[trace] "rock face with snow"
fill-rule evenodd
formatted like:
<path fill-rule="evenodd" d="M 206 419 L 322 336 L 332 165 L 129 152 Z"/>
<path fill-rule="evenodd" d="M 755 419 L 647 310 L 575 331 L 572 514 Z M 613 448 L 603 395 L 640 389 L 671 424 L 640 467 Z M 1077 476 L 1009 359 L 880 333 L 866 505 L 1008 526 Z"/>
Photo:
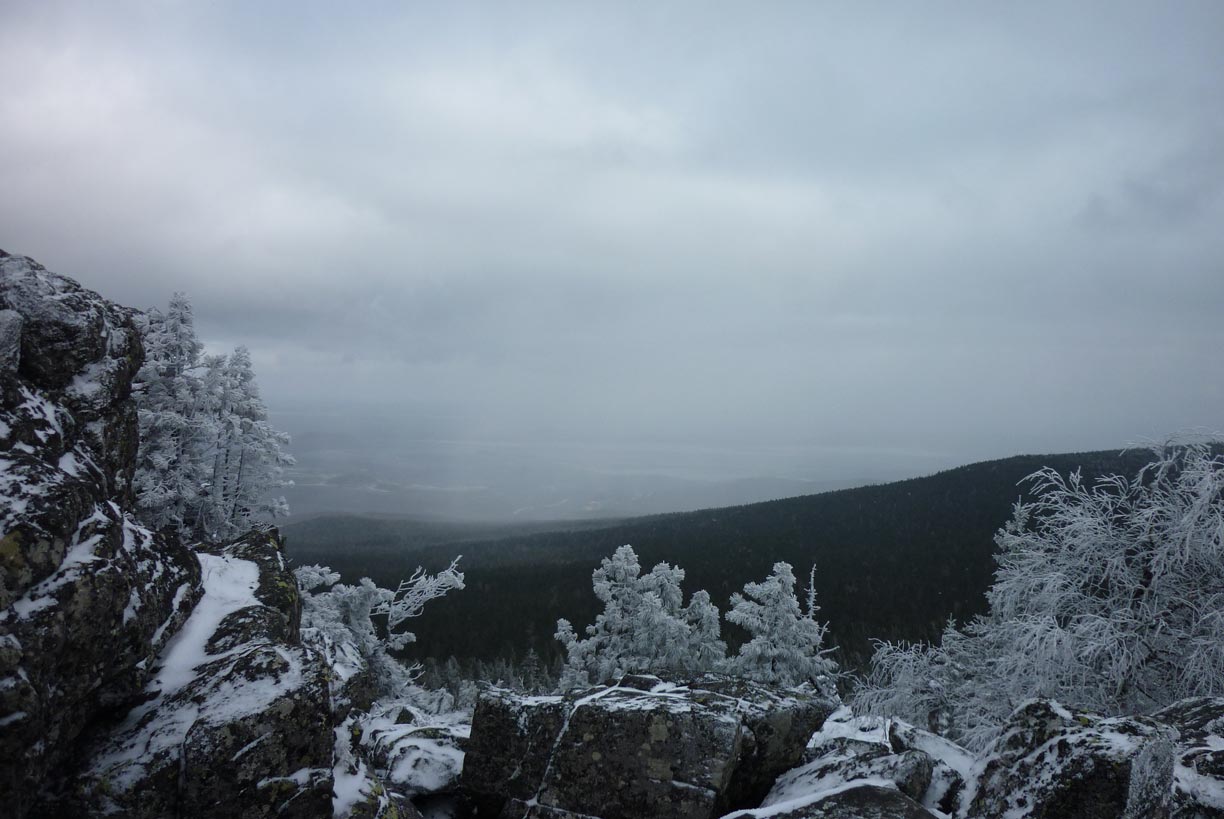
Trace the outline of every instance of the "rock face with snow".
<path fill-rule="evenodd" d="M 110 814 L 133 817 L 322 816 L 330 814 L 332 778 L 331 716 L 325 668 L 321 656 L 297 643 L 300 605 L 291 572 L 287 571 L 277 536 L 258 532 L 231 546 L 199 553 L 204 594 L 180 632 L 161 657 L 158 672 L 147 684 L 146 701 L 127 714 L 120 724 L 96 736 L 89 749 L 89 760 L 76 782 L 71 806 L 85 815 Z"/>
<path fill-rule="evenodd" d="M 684 684 L 643 675 L 623 678 L 618 684 L 560 697 L 526 697 L 495 689 L 483 694 L 476 708 L 461 784 L 485 814 L 559 816 L 574 814 L 612 819 L 637 819 L 641 817 L 716 817 L 731 808 L 757 804 L 778 774 L 798 763 L 807 740 L 834 708 L 832 702 L 812 696 L 793 695 L 744 681 L 710 675 Z"/>
<path fill-rule="evenodd" d="M 361 732 L 359 746 L 374 775 L 396 791 L 412 797 L 448 794 L 456 791 L 464 764 L 466 744 L 470 733 L 470 724 L 455 719 L 456 714 L 430 717 L 408 703 L 395 701 L 378 706 L 358 722 Z"/>
<path fill-rule="evenodd" d="M 976 789 L 968 808 L 968 815 L 988 819 L 1022 816 L 1038 819 L 1118 819 L 1125 816 L 1152 819 L 1168 816 L 1168 803 L 1172 788 L 1172 765 L 1159 759 L 1171 753 L 1174 731 L 1157 720 L 1143 717 L 1108 718 L 1067 708 L 1051 701 L 1035 700 L 1018 708 L 996 741 L 980 761 Z"/>
<path fill-rule="evenodd" d="M 784 802 L 768 805 L 759 811 L 743 814 L 733 814 L 737 819 L 761 816 L 767 816 L 771 819 L 936 819 L 936 815 L 931 813 L 893 787 L 868 781 L 854 780 L 843 787 L 821 791 L 819 798 L 809 800 L 801 799 L 795 804 Z"/>
<path fill-rule="evenodd" d="M 82 728 L 101 715 L 125 707 L 143 688 L 155 657 L 184 620 L 198 593 L 198 563 L 180 543 L 142 528 L 127 516 L 137 440 L 136 413 L 130 397 L 131 381 L 143 357 L 130 312 L 29 260 L 0 251 L 0 800 L 9 815 L 21 817 L 31 810 L 50 773 L 62 769 Z"/>
<path fill-rule="evenodd" d="M 736 819 L 839 819 L 843 817 L 882 819 L 927 819 L 955 814 L 960 786 L 973 761 L 968 752 L 940 738 L 900 722 L 873 717 L 854 717 L 846 707 L 837 710 L 810 740 L 801 765 L 780 775 L 759 807 L 731 814 Z"/>
<path fill-rule="evenodd" d="M 1170 760 L 1173 780 L 1172 816 L 1178 819 L 1224 819 L 1224 698 L 1201 697 L 1181 701 L 1153 714 L 1153 718 L 1175 729 L 1177 734 Z"/>

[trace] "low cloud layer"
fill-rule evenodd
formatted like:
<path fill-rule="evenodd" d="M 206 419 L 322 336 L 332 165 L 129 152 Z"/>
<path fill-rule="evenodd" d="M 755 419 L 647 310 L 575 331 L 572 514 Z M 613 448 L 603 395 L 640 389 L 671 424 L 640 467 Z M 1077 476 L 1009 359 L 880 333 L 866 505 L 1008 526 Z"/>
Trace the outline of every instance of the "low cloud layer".
<path fill-rule="evenodd" d="M 1224 9 L 1218 3 L 863 6 L 702 4 L 360 5 L 301 3 L 0 3 L 0 248 L 29 255 L 123 302 L 147 307 L 187 290 L 212 346 L 250 345 L 270 406 L 318 415 L 351 407 L 395 417 L 447 416 L 452 433 L 501 439 L 823 446 L 940 453 L 952 461 L 1020 452 L 1098 448 L 1195 426 L 1224 427 L 1224 229 Z"/>

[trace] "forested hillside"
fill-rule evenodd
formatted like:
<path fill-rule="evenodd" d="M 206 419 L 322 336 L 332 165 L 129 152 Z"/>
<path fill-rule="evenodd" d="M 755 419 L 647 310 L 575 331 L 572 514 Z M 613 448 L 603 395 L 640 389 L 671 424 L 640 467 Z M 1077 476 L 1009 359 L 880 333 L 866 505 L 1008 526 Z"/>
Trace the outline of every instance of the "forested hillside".
<path fill-rule="evenodd" d="M 790 561 L 801 574 L 815 562 L 821 615 L 830 622 L 830 640 L 842 648 L 842 660 L 855 667 L 867 656 L 871 639 L 927 639 L 937 637 L 949 615 L 961 620 L 986 609 L 983 596 L 993 577 L 994 536 L 1024 491 L 1023 479 L 1046 464 L 1064 473 L 1079 467 L 1087 477 L 1116 472 L 1132 475 L 1149 457 L 1146 451 L 1023 456 L 969 465 L 922 478 L 737 507 L 634 519 L 594 526 L 541 532 L 522 526 L 499 536 L 493 527 L 398 520 L 323 518 L 284 527 L 296 562 L 327 564 L 351 580 L 367 575 L 383 586 L 392 586 L 420 563 L 433 570 L 445 567 L 453 555 L 462 553 L 468 589 L 434 604 L 414 625 L 420 641 L 411 650 L 418 656 L 495 658 L 521 655 L 530 646 L 549 658 L 560 650 L 552 636 L 559 616 L 580 624 L 591 622 L 597 610 L 589 579 L 600 560 L 625 543 L 632 544 L 646 567 L 663 560 L 686 569 L 685 591 L 706 589 L 720 609 L 745 582 L 765 577 L 776 560 Z M 728 627 L 726 636 L 733 647 L 742 637 Z"/>

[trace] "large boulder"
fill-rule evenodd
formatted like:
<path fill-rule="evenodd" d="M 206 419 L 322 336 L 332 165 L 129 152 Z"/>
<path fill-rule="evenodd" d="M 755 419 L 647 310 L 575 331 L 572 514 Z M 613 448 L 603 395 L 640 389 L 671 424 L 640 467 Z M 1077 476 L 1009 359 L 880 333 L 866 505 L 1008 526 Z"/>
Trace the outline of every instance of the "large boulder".
<path fill-rule="evenodd" d="M 198 552 L 204 594 L 177 637 L 158 658 L 157 672 L 146 688 L 147 701 L 128 713 L 118 725 L 94 738 L 70 803 L 77 812 L 132 817 L 327 816 L 331 811 L 333 733 L 325 663 L 320 655 L 297 643 L 300 603 L 291 573 L 285 569 L 280 541 L 274 532 L 260 532 L 228 547 Z"/>
<path fill-rule="evenodd" d="M 378 703 L 371 712 L 361 715 L 356 722 L 361 732 L 358 741 L 359 754 L 367 761 L 372 774 L 385 783 L 388 788 L 413 798 L 430 797 L 453 793 L 458 790 L 459 777 L 464 766 L 465 750 L 471 727 L 461 713 L 427 714 L 409 702 L 392 700 Z"/>
<path fill-rule="evenodd" d="M 730 808 L 757 804 L 778 775 L 798 763 L 808 739 L 835 707 L 820 697 L 774 690 L 762 685 L 711 675 L 681 684 L 649 676 L 630 676 L 613 685 L 558 697 L 529 697 L 495 689 L 483 693 L 476 707 L 461 784 L 485 814 L 501 810 L 508 816 L 528 807 L 534 816 L 577 814 L 612 819 L 638 819 L 643 816 L 694 819 L 719 816 Z"/>
<path fill-rule="evenodd" d="M 833 819 L 837 817 L 872 817 L 876 819 L 929 819 L 937 815 L 953 815 L 956 806 L 955 791 L 949 787 L 949 773 L 959 782 L 964 777 L 955 771 L 971 768 L 970 756 L 964 750 L 903 723 L 871 716 L 856 717 L 845 707 L 833 713 L 810 739 L 801 765 L 780 775 L 759 807 L 730 814 L 737 819 L 753 819 L 757 817 L 785 817 L 789 819 Z"/>
<path fill-rule="evenodd" d="M 137 441 L 137 418 L 129 390 L 144 355 L 130 312 L 25 258 L 0 252 L 0 801 L 7 815 L 22 817 L 31 811 L 54 775 L 67 766 L 81 731 L 100 717 L 128 706 L 143 690 L 153 661 L 191 611 L 198 594 L 199 564 L 174 538 L 149 532 L 127 516 Z"/>
<path fill-rule="evenodd" d="M 1224 698 L 1199 697 L 1181 701 L 1154 713 L 1153 718 L 1174 728 L 1178 732 L 1172 758 L 1173 768 L 1173 816 L 1177 819 L 1224 819 Z"/>
<path fill-rule="evenodd" d="M 867 747 L 853 739 L 838 739 L 830 742 L 809 762 L 782 775 L 775 784 L 774 791 L 793 793 L 822 791 L 859 780 L 877 783 L 882 781 L 914 800 L 921 800 L 931 783 L 935 760 L 922 751 L 908 750 L 894 754 L 885 746 Z M 763 804 L 768 805 L 780 799 L 772 793 Z"/>
<path fill-rule="evenodd" d="M 1037 819 L 1161 819 L 1168 816 L 1173 765 L 1167 763 L 1175 733 L 1156 719 L 1141 717 L 1108 718 L 1082 711 L 1069 709 L 1049 700 L 1033 700 L 1019 707 L 978 764 L 977 786 L 968 804 L 968 816 L 990 819 L 1021 816 Z"/>

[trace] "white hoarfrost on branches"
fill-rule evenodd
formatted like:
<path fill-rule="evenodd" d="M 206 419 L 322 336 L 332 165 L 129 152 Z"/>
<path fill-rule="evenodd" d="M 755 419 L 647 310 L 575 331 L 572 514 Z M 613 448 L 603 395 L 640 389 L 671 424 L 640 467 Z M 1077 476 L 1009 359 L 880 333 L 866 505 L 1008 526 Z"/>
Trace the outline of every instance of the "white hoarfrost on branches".
<path fill-rule="evenodd" d="M 155 309 L 137 317 L 146 359 L 135 380 L 134 392 L 138 409 L 140 442 L 134 486 L 143 523 L 157 530 L 168 526 L 183 532 L 192 529 L 199 511 L 202 491 L 212 470 L 206 469 L 206 453 L 213 441 L 214 414 L 210 396 L 203 386 L 201 356 L 203 347 L 195 335 L 192 309 L 182 293 L 174 294 L 165 313 Z"/>
<path fill-rule="evenodd" d="M 1046 697 L 1107 714 L 1144 713 L 1189 696 L 1224 694 L 1224 459 L 1217 446 L 1195 443 L 1154 448 L 1155 458 L 1132 479 L 1112 475 L 1087 485 L 1077 471 L 1066 478 L 1047 468 L 1029 477 L 1037 500 L 1016 506 L 1013 517 L 995 537 L 1000 550 L 995 584 L 988 593 L 989 611 L 959 629 L 949 626 L 939 647 L 880 644 L 869 679 L 855 698 L 859 709 L 927 721 L 968 745 L 980 748 L 992 739 L 1010 712 L 1027 697 Z"/>
<path fill-rule="evenodd" d="M 256 521 L 288 514 L 284 499 L 271 494 L 284 485 L 283 468 L 294 461 L 285 451 L 289 436 L 271 427 L 256 384 L 249 353 L 240 346 L 229 356 L 202 356 L 203 346 L 196 337 L 191 305 L 182 293 L 173 296 L 166 312 L 154 309 L 139 318 L 146 359 L 133 384 L 140 425 L 140 441 L 135 486 L 141 519 L 152 528 L 171 527 L 186 536 L 222 540 L 238 536 Z"/>
<path fill-rule="evenodd" d="M 428 574 L 419 566 L 410 578 L 401 582 L 397 590 L 376 607 L 373 614 L 386 616 L 390 643 L 393 648 L 401 648 L 416 639 L 412 632 L 394 632 L 405 620 L 418 616 L 427 602 L 442 597 L 451 590 L 464 588 L 464 574 L 457 569 L 460 556 L 454 559 L 448 568 L 434 575 Z"/>
<path fill-rule="evenodd" d="M 623 545 L 593 573 L 593 591 L 605 607 L 580 640 L 568 620 L 559 620 L 556 636 L 567 650 L 561 683 L 564 688 L 609 681 L 627 673 L 643 672 L 691 674 L 715 670 L 783 686 L 812 684 L 832 693 L 837 667 L 822 646 L 827 627 L 816 621 L 815 589 L 809 589 L 806 612 L 795 597 L 795 579 L 789 564 L 779 562 L 764 583 L 747 583 L 744 596 L 736 593 L 725 619 L 746 629 L 752 637 L 735 657 L 728 659 L 720 633 L 719 611 L 705 591 L 694 592 L 687 606 L 683 604 L 684 570 L 661 562 L 644 576 L 633 548 Z"/>
<path fill-rule="evenodd" d="M 751 635 L 751 639 L 742 645 L 738 654 L 726 661 L 725 668 L 729 673 L 776 685 L 791 686 L 809 683 L 832 691 L 838 665 L 827 655 L 833 650 L 822 647 L 828 626 L 817 621 L 814 583 L 815 569 L 810 572 L 805 612 L 801 607 L 795 593 L 796 580 L 790 563 L 778 562 L 763 583 L 750 582 L 745 585 L 743 595 L 736 593 L 732 595 L 730 608 L 725 616 L 728 621 L 742 627 Z"/>
<path fill-rule="evenodd" d="M 405 620 L 420 614 L 424 605 L 452 590 L 464 588 L 464 574 L 458 568 L 458 556 L 446 569 L 431 575 L 420 568 L 395 591 L 381 588 L 367 577 L 355 585 L 339 583 L 340 575 L 323 566 L 313 565 L 295 568 L 295 575 L 303 592 L 302 635 L 304 642 L 322 653 L 331 665 L 339 691 L 354 676 L 368 670 L 371 676 L 375 695 L 379 697 L 399 696 L 411 686 L 420 670 L 419 665 L 406 666 L 391 655 L 390 651 L 402 649 L 416 639 L 414 633 L 398 629 Z M 375 625 L 373 617 L 388 617 L 385 637 Z"/>
<path fill-rule="evenodd" d="M 213 470 L 202 517 L 202 533 L 215 539 L 235 536 L 249 529 L 254 521 L 288 515 L 288 508 L 284 497 L 271 496 L 272 491 L 288 484 L 283 478 L 283 468 L 295 462 L 283 449 L 289 445 L 289 435 L 273 428 L 267 421 L 267 410 L 259 394 L 249 352 L 241 345 L 225 360 L 219 362 L 219 404 L 217 434 L 212 453 Z"/>
<path fill-rule="evenodd" d="M 725 645 L 720 638 L 719 612 L 705 592 L 697 592 L 685 607 L 680 584 L 686 575 L 682 569 L 661 562 L 644 576 L 633 548 L 625 544 L 592 573 L 595 596 L 604 603 L 604 610 L 586 630 L 586 639 L 579 639 L 568 620 L 559 620 L 556 638 L 563 643 L 567 656 L 561 684 L 566 688 L 614 679 L 627 673 L 650 671 L 700 672 L 713 669 L 725 656 Z"/>

